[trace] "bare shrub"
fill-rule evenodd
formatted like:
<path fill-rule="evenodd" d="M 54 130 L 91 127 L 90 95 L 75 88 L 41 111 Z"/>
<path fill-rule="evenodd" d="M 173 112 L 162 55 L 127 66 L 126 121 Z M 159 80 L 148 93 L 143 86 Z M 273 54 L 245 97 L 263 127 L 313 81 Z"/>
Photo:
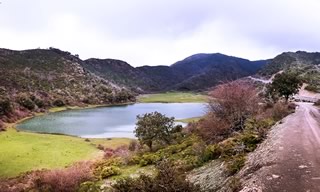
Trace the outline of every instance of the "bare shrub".
<path fill-rule="evenodd" d="M 205 142 L 210 143 L 214 143 L 219 142 L 226 138 L 229 134 L 231 130 L 230 127 L 231 127 L 229 123 L 219 118 L 214 114 L 211 113 L 206 116 L 206 117 L 199 121 L 197 127 L 199 128 L 195 130 L 196 132 Z"/>
<path fill-rule="evenodd" d="M 49 171 L 44 172 L 34 179 L 34 188 L 40 191 L 49 191 L 68 192 L 72 192 L 76 191 L 80 184 L 93 178 L 93 176 L 91 170 L 91 163 L 85 162 L 81 163 L 78 163 L 68 168 L 64 169 L 60 169 Z"/>
<path fill-rule="evenodd" d="M 219 118 L 227 122 L 231 125 L 233 129 L 237 130 L 239 129 L 243 129 L 246 118 L 255 114 L 256 114 L 259 108 L 259 102 L 260 100 L 257 92 L 255 87 L 247 82 L 241 81 L 234 81 L 228 83 L 217 86 L 209 95 L 213 98 L 209 103 L 209 110 Z"/>
<path fill-rule="evenodd" d="M 287 103 L 282 102 L 278 102 L 276 103 L 275 103 L 272 109 L 272 118 L 277 121 L 280 120 L 289 114 L 290 114 L 290 110 Z"/>
<path fill-rule="evenodd" d="M 141 149 L 141 147 L 138 142 L 137 140 L 132 140 L 130 143 L 128 148 L 129 150 L 134 152 L 135 151 L 139 150 L 140 147 Z"/>
<path fill-rule="evenodd" d="M 132 155 L 133 154 L 129 151 L 128 146 L 124 145 L 122 146 L 120 146 L 115 149 L 108 148 L 104 149 L 104 158 L 107 159 L 114 157 L 121 157 L 125 163 L 128 163 L 130 160 Z"/>

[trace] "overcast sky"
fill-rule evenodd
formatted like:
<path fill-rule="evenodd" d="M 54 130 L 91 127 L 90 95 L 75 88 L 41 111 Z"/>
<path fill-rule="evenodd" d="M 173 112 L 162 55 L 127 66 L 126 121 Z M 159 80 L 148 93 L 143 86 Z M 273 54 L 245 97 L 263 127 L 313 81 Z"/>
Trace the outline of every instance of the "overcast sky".
<path fill-rule="evenodd" d="M 0 0 L 0 47 L 19 50 L 26 49 L 55 47 L 79 55 L 83 59 L 92 58 L 111 58 L 124 60 L 134 66 L 149 65 L 168 65 L 196 53 L 214 53 L 218 52 L 252 60 L 271 58 L 282 52 L 299 50 L 314 51 L 320 51 L 320 0 L 314 0 L 179 0 L 44 0 Z"/>

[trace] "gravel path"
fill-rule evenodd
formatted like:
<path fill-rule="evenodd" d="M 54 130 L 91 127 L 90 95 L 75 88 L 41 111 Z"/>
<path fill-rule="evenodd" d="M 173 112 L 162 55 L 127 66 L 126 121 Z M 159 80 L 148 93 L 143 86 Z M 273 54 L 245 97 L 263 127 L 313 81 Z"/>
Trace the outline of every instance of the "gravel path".
<path fill-rule="evenodd" d="M 274 127 L 266 141 L 260 145 L 256 151 L 249 155 L 247 164 L 245 167 L 239 174 L 242 179 L 244 184 L 246 187 L 242 190 L 243 192 L 247 191 L 282 192 L 320 192 L 320 129 L 319 125 L 320 117 L 319 109 L 310 103 L 297 103 L 298 107 L 295 113 L 290 115 L 284 119 L 282 123 Z"/>

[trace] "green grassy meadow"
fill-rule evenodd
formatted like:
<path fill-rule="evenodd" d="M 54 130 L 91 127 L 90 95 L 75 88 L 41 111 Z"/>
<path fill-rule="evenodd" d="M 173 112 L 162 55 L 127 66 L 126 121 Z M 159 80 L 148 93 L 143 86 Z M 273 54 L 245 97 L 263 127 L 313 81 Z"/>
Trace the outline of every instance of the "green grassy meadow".
<path fill-rule="evenodd" d="M 194 117 L 190 118 L 182 119 L 177 119 L 176 122 L 190 123 L 199 121 L 201 118 L 202 117 Z"/>
<path fill-rule="evenodd" d="M 0 132 L 0 177 L 13 177 L 25 172 L 38 169 L 47 168 L 47 169 L 64 167 L 78 161 L 88 160 L 101 157 L 102 153 L 96 147 L 96 145 L 100 144 L 106 147 L 114 148 L 121 145 L 128 144 L 131 139 L 93 139 L 87 142 L 82 138 L 60 135 L 41 134 L 17 131 L 13 128 L 9 128 L 4 132 Z"/>
<path fill-rule="evenodd" d="M 142 95 L 139 97 L 138 98 L 138 102 L 145 103 L 198 103 L 207 102 L 207 96 L 202 94 L 193 93 L 179 92 L 168 92 L 166 93 L 152 94 Z"/>

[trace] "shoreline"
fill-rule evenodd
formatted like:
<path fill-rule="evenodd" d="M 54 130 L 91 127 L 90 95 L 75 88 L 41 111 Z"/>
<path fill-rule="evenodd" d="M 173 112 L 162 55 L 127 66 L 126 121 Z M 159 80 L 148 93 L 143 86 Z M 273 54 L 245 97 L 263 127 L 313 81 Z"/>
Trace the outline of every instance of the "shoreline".
<path fill-rule="evenodd" d="M 23 130 L 17 128 L 17 125 L 22 123 L 35 117 L 45 115 L 51 113 L 57 113 L 66 111 L 71 110 L 75 110 L 92 109 L 106 107 L 118 106 L 129 105 L 135 104 L 135 102 L 126 102 L 128 103 L 110 104 L 94 105 L 90 105 L 82 107 L 78 106 L 72 106 L 54 107 L 50 108 L 45 112 L 34 112 L 29 116 L 27 116 L 12 123 L 4 123 L 6 131 L 8 129 L 13 129 L 18 132 L 22 132 L 38 134 L 45 134 L 50 135 L 65 136 L 74 137 L 82 139 L 87 139 L 75 135 L 71 135 L 60 133 L 52 133 L 38 132 Z M 90 138 L 93 139 L 110 139 L 108 138 Z M 118 138 L 110 138 L 113 139 L 122 139 L 125 137 L 120 137 Z"/>

